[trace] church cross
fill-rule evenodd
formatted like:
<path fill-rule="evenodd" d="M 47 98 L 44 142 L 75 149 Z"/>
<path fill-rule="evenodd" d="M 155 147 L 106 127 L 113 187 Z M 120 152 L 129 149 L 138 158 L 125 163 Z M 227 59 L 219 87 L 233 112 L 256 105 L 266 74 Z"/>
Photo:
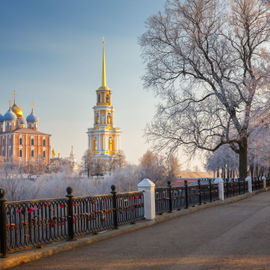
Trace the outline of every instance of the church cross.
<path fill-rule="evenodd" d="M 34 102 L 30 102 L 32 108 L 32 112 L 34 109 Z"/>
<path fill-rule="evenodd" d="M 15 105 L 16 103 L 16 97 L 18 96 L 15 90 L 13 91 L 14 103 Z"/>

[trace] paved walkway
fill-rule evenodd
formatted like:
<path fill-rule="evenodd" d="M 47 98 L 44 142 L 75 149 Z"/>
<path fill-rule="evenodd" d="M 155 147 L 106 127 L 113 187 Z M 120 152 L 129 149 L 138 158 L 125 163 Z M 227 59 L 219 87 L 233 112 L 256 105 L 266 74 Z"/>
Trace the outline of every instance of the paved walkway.
<path fill-rule="evenodd" d="M 12 268 L 14 270 L 37 270 L 50 269 L 75 270 L 79 269 L 98 270 L 139 270 L 144 269 L 189 270 L 224 269 L 228 270 L 241 269 L 245 270 L 256 269 L 270 269 L 270 192 L 266 192 L 232 204 L 219 206 L 210 208 L 147 228 L 120 236 L 71 251 L 65 252 L 27 264 Z"/>

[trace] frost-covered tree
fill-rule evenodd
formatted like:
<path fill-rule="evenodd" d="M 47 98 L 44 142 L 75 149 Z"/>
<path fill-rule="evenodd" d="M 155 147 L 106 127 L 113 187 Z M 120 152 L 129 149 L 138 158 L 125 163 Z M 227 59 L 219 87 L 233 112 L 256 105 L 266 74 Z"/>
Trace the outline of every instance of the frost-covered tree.
<path fill-rule="evenodd" d="M 147 30 L 139 40 L 143 50 L 143 58 L 147 65 L 146 75 L 144 77 L 145 86 L 153 88 L 162 101 L 154 119 L 147 129 L 146 134 L 158 150 L 168 149 L 172 152 L 182 146 L 190 155 L 197 150 L 215 151 L 224 144 L 228 144 L 239 156 L 239 171 L 241 179 L 247 176 L 247 161 L 248 139 L 252 131 L 250 124 L 258 109 L 262 109 L 266 104 L 265 91 L 269 85 L 269 59 L 270 54 L 269 46 L 270 36 L 269 1 L 253 0 L 236 0 L 232 1 L 210 0 L 168 0 L 164 12 L 151 17 L 146 21 Z"/>
<path fill-rule="evenodd" d="M 120 151 L 120 153 L 113 155 L 110 162 L 110 171 L 112 171 L 112 172 L 119 168 L 123 168 L 126 164 L 126 159 L 125 155 L 123 151 Z"/>
<path fill-rule="evenodd" d="M 148 178 L 155 183 L 161 184 L 165 182 L 166 180 L 166 168 L 164 162 L 164 158 L 153 152 L 149 150 L 147 150 L 140 160 L 140 164 L 139 165 L 141 169 L 141 178 Z"/>
<path fill-rule="evenodd" d="M 238 176 L 238 162 L 239 162 L 237 154 L 227 145 L 223 145 L 213 153 L 212 153 L 207 157 L 206 162 L 206 170 L 216 172 L 216 176 L 218 177 L 227 178 L 233 178 Z"/>
<path fill-rule="evenodd" d="M 97 165 L 96 163 L 96 159 L 94 157 L 94 153 L 92 152 L 90 148 L 88 148 L 85 152 L 82 158 L 83 163 L 82 168 L 87 171 L 88 178 L 89 177 L 93 175 L 93 174 L 96 170 Z"/>
<path fill-rule="evenodd" d="M 179 178 L 181 166 L 180 165 L 179 160 L 176 155 L 170 155 L 166 161 L 166 169 L 167 179 L 172 182 L 174 182 L 175 181 L 178 176 Z"/>

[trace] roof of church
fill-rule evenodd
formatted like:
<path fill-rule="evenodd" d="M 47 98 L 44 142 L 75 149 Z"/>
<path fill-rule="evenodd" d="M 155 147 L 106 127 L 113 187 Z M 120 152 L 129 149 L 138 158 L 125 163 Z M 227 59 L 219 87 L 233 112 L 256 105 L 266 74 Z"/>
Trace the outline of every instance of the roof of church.
<path fill-rule="evenodd" d="M 43 133 L 38 131 L 32 130 L 34 129 L 24 128 L 18 128 L 14 130 L 1 133 L 1 134 L 10 133 L 17 133 L 30 134 L 43 135 L 47 135 L 51 136 L 51 134 Z"/>
<path fill-rule="evenodd" d="M 38 119 L 36 115 L 34 114 L 33 109 L 32 109 L 31 113 L 27 116 L 26 121 L 29 122 L 33 122 L 33 123 L 38 121 Z"/>

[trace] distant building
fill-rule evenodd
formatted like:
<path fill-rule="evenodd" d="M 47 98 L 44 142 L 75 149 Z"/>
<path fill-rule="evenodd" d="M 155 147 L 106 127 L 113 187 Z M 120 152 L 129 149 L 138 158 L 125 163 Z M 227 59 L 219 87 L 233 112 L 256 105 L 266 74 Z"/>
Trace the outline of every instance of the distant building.
<path fill-rule="evenodd" d="M 103 40 L 103 48 L 102 71 L 102 85 L 96 90 L 97 98 L 96 106 L 93 107 L 94 111 L 94 127 L 88 129 L 88 145 L 89 149 L 93 152 L 95 159 L 101 169 L 103 175 L 108 175 L 111 169 L 109 164 L 114 156 L 120 153 L 120 129 L 114 126 L 114 109 L 112 105 L 112 93 L 111 89 L 107 86 L 106 81 L 105 49 L 104 48 L 104 38 Z"/>
<path fill-rule="evenodd" d="M 3 162 L 14 162 L 23 165 L 29 163 L 43 160 L 47 164 L 49 164 L 50 156 L 50 134 L 44 133 L 38 131 L 38 119 L 34 112 L 33 106 L 31 113 L 27 116 L 26 121 L 23 116 L 23 112 L 16 103 L 16 94 L 14 90 L 14 103 L 12 107 L 11 103 L 9 109 L 4 115 L 4 116 L 0 114 L 0 157 Z"/>

